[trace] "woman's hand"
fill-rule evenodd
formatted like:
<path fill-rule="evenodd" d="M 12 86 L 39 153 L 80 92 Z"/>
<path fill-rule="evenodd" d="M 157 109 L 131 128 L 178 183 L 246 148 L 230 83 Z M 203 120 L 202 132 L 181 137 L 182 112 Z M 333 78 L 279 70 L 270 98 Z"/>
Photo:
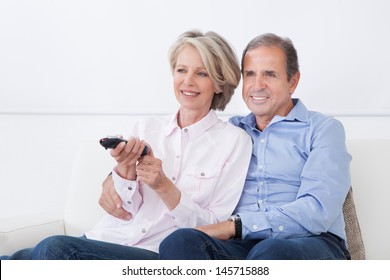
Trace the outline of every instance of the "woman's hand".
<path fill-rule="evenodd" d="M 152 149 L 150 149 L 148 155 L 141 157 L 138 162 L 136 169 L 137 180 L 149 186 L 158 194 L 165 204 L 169 210 L 172 210 L 179 204 L 181 196 L 181 192 L 165 174 L 162 168 L 162 161 L 154 156 Z"/>
<path fill-rule="evenodd" d="M 110 153 L 113 158 L 117 161 L 117 171 L 118 175 L 125 179 L 132 180 L 134 181 L 136 178 L 136 165 L 139 158 L 145 146 L 145 142 L 137 138 L 130 138 L 127 143 L 122 142 L 114 149 Z"/>
<path fill-rule="evenodd" d="M 162 169 L 162 161 L 159 159 L 154 157 L 152 150 L 150 150 L 149 155 L 144 156 L 140 158 L 136 167 L 137 178 L 139 181 L 148 185 L 156 191 L 165 187 L 163 182 L 169 181 Z"/>

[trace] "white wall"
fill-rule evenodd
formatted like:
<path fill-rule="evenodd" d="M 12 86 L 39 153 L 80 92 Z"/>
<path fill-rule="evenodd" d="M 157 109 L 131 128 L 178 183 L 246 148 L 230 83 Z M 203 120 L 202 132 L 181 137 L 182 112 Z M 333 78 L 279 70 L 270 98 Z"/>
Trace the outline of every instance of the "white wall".
<path fill-rule="evenodd" d="M 343 122 L 349 139 L 366 138 L 390 139 L 390 94 L 387 86 L 390 42 L 388 34 L 390 3 L 382 0 L 320 1 L 207 0 L 191 1 L 176 0 L 122 1 L 82 0 L 44 1 L 0 0 L 0 218 L 23 214 L 49 211 L 62 212 L 73 159 L 81 141 L 92 140 L 98 145 L 98 139 L 108 134 L 126 134 L 127 128 L 139 115 L 172 113 L 177 107 L 171 88 L 171 78 L 167 61 L 167 50 L 177 36 L 188 29 L 215 30 L 230 40 L 239 55 L 248 41 L 258 34 L 271 32 L 290 37 L 297 47 L 301 66 L 301 81 L 296 93 L 310 109 L 334 115 Z M 248 113 L 239 89 L 222 117 Z M 379 195 L 390 197 L 390 189 Z"/>
<path fill-rule="evenodd" d="M 177 36 L 188 29 L 197 28 L 203 31 L 215 30 L 230 40 L 239 55 L 250 38 L 265 32 L 272 32 L 292 38 L 298 50 L 303 74 L 297 95 L 301 96 L 310 108 L 332 114 L 371 114 L 390 115 L 390 96 L 387 85 L 390 56 L 389 18 L 390 2 L 381 0 L 333 0 L 321 1 L 299 0 L 292 1 L 284 0 L 265 1 L 261 0 L 201 0 L 197 1 L 165 0 L 126 1 L 122 0 L 59 0 L 55 1 L 39 0 L 0 0 L 0 89 L 1 95 L 0 112 L 122 113 L 170 113 L 176 102 L 170 93 L 171 82 L 167 58 L 167 50 Z M 233 114 L 246 111 L 240 99 L 235 99 L 227 111 Z"/>

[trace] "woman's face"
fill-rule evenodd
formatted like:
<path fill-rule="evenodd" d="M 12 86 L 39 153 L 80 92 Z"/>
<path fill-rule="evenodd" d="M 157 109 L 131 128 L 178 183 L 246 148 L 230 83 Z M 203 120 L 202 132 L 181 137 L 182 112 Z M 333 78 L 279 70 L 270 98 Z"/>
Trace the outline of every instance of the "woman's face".
<path fill-rule="evenodd" d="M 181 106 L 181 111 L 186 110 L 192 111 L 192 113 L 200 114 L 203 118 L 209 112 L 214 95 L 216 90 L 214 84 L 205 67 L 197 49 L 187 44 L 178 54 L 176 66 L 173 73 L 174 85 L 174 89 L 176 97 Z"/>

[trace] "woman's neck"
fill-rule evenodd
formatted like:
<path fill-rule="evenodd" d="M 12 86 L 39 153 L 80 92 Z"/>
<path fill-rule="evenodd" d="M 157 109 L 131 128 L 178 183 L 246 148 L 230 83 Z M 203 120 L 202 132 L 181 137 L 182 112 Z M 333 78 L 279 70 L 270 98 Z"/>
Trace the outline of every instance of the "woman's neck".
<path fill-rule="evenodd" d="M 180 109 L 178 113 L 177 120 L 178 124 L 180 128 L 187 127 L 194 124 L 199 121 L 207 115 L 209 111 L 205 112 L 203 112 L 187 110 Z"/>

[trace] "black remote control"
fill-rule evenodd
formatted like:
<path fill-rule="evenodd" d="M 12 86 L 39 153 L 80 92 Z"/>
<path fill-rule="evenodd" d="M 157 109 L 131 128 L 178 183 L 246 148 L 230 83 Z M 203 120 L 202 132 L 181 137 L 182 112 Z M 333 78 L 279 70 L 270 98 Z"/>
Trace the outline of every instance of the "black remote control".
<path fill-rule="evenodd" d="M 110 136 L 100 139 L 99 143 L 106 149 L 114 149 L 120 142 L 124 142 L 127 143 L 127 140 L 119 137 L 111 136 Z M 149 149 L 147 145 L 146 144 L 141 154 L 141 156 L 143 156 L 147 154 L 149 150 Z"/>

